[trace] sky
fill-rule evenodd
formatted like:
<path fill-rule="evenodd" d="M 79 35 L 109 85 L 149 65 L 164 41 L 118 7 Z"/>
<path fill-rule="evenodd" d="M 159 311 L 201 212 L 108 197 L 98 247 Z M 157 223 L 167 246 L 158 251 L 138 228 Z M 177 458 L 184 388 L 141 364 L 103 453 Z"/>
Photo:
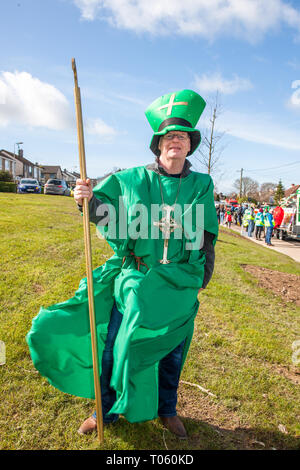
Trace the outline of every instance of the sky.
<path fill-rule="evenodd" d="M 89 177 L 99 177 L 117 167 L 124 168 L 143 165 L 153 161 L 154 155 L 149 148 L 152 130 L 144 114 L 147 107 L 159 96 L 184 89 L 192 89 L 201 95 L 208 104 L 197 126 L 204 135 L 210 123 L 210 106 L 218 92 L 221 111 L 216 123 L 216 133 L 224 133 L 220 143 L 223 150 L 213 178 L 218 191 L 230 192 L 243 167 L 243 174 L 261 183 L 282 181 L 285 187 L 300 183 L 300 0 L 209 0 L 141 0 L 0 0 L 1 27 L 0 68 L 0 148 L 13 152 L 21 141 L 25 157 L 34 162 L 79 171 L 79 163 L 74 98 L 74 82 L 70 59 L 75 56 L 82 101 L 87 169 Z M 200 155 L 197 151 L 190 158 L 194 171 L 205 171 L 199 162 Z"/>

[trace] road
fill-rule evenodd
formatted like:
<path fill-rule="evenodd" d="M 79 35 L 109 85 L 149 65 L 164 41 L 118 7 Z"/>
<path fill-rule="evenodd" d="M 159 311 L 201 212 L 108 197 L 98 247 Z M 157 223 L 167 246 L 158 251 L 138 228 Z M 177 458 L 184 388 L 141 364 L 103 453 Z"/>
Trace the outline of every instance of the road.
<path fill-rule="evenodd" d="M 255 239 L 254 232 L 252 233 L 252 237 L 248 237 L 243 231 L 243 235 L 249 240 L 262 246 L 264 246 L 269 249 L 273 250 L 286 255 L 290 257 L 295 261 L 300 262 L 300 242 L 295 240 L 289 240 L 287 241 L 283 240 L 279 240 L 273 236 L 272 240 L 272 244 L 275 246 L 268 247 L 265 243 L 263 238 L 263 241 L 259 241 Z M 241 228 L 233 224 L 232 223 L 231 229 L 241 234 Z"/>

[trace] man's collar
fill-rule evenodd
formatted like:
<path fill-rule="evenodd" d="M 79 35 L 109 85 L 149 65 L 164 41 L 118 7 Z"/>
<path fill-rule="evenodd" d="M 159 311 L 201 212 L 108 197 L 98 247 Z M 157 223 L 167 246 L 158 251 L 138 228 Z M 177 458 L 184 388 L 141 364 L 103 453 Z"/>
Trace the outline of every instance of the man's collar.
<path fill-rule="evenodd" d="M 147 165 L 146 168 L 162 175 L 166 176 L 170 176 L 170 175 L 164 168 L 160 163 L 159 157 L 156 157 L 155 162 Z M 190 168 L 192 165 L 188 159 L 185 159 L 184 165 L 183 168 L 181 175 L 183 178 L 189 175 L 191 172 Z"/>

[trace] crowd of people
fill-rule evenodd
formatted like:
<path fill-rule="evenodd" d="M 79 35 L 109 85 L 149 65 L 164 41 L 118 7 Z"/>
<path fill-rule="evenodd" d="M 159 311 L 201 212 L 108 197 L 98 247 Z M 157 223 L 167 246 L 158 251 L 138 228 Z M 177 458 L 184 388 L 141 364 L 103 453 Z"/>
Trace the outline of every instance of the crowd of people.
<path fill-rule="evenodd" d="M 216 206 L 217 216 L 219 224 L 230 228 L 232 223 L 241 227 L 241 234 L 246 235 L 250 237 L 255 236 L 256 239 L 260 241 L 265 240 L 266 245 L 272 246 L 271 242 L 275 223 L 272 212 L 268 206 L 259 208 L 256 212 L 254 204 L 247 204 L 241 205 L 237 207 L 233 206 L 228 206 L 221 204 Z"/>

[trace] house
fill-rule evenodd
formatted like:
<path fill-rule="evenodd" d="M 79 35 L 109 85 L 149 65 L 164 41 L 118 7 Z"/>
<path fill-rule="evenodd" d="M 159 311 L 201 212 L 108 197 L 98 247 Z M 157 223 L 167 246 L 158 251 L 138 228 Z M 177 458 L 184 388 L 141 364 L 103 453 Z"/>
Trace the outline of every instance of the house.
<path fill-rule="evenodd" d="M 22 178 L 34 178 L 40 181 L 41 177 L 41 166 L 37 163 L 33 163 L 27 159 L 23 157 L 23 150 L 20 148 L 18 154 L 15 154 L 6 150 L 1 150 L 0 152 L 2 161 L 0 165 L 0 168 L 10 172 L 14 178 L 19 180 Z"/>
<path fill-rule="evenodd" d="M 63 177 L 71 186 L 75 186 L 76 182 L 76 180 L 81 178 L 80 173 L 74 172 L 76 171 L 71 172 L 65 169 L 62 171 Z M 93 188 L 94 187 L 98 184 L 98 183 L 97 179 L 90 178 L 88 177 L 90 180 Z"/>
<path fill-rule="evenodd" d="M 293 194 L 296 194 L 297 190 L 300 188 L 300 184 L 298 185 L 292 184 L 290 188 L 285 191 L 285 198 L 287 198 Z"/>
<path fill-rule="evenodd" d="M 77 176 L 73 175 L 75 174 L 71 172 L 66 169 L 65 168 L 62 172 L 62 176 L 64 180 L 72 186 L 76 184 L 76 182 Z"/>
<path fill-rule="evenodd" d="M 37 163 L 33 163 L 27 159 L 23 157 L 23 150 L 19 148 L 18 154 L 15 155 L 17 163 L 16 166 L 16 175 L 19 179 L 22 178 L 34 178 L 40 181 L 41 177 L 41 168 L 39 164 Z"/>
<path fill-rule="evenodd" d="M 0 171 L 7 171 L 11 174 L 14 179 L 16 178 L 16 160 L 13 156 L 13 154 L 2 149 L 1 151 L 0 149 Z"/>
<path fill-rule="evenodd" d="M 63 179 L 62 171 L 60 166 L 49 166 L 43 165 L 42 168 L 42 179 L 45 184 L 49 179 L 55 178 L 53 179 Z"/>

